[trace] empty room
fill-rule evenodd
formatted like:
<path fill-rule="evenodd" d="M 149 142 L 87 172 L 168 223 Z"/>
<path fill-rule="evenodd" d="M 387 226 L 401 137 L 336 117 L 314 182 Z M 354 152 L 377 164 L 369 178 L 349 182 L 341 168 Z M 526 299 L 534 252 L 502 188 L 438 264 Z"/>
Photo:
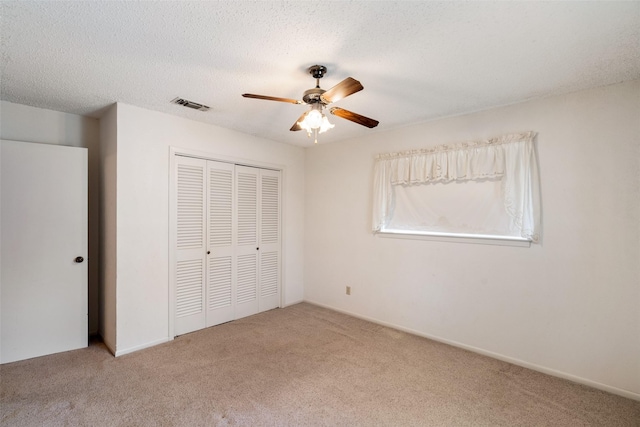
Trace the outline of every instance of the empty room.
<path fill-rule="evenodd" d="M 640 1 L 542 2 L 368 1 L 0 1 L 0 426 L 640 426 Z"/>

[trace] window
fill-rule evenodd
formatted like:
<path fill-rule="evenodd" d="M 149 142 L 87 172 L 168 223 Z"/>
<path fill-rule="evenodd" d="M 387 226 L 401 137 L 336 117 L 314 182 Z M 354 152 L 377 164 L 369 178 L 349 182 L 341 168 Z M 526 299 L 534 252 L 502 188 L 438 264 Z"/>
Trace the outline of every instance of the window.
<path fill-rule="evenodd" d="M 374 176 L 373 231 L 383 233 L 423 234 L 428 235 L 454 235 L 467 237 L 496 238 L 537 242 L 539 238 L 540 220 L 538 167 L 535 152 L 533 131 L 521 134 L 511 134 L 493 139 L 398 153 L 381 154 L 376 157 Z"/>

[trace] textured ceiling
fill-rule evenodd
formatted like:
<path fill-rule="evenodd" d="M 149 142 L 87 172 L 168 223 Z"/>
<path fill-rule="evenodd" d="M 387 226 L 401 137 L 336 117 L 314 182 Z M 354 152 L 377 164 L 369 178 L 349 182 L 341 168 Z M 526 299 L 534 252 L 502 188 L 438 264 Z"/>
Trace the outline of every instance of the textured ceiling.
<path fill-rule="evenodd" d="M 330 115 L 335 128 L 320 137 L 320 142 L 332 142 L 421 122 L 536 98 L 640 78 L 640 2 L 337 2 L 325 1 L 231 2 L 174 2 L 92 1 L 76 2 L 2 1 L 1 100 L 94 117 L 116 101 L 209 123 L 290 144 L 313 145 L 304 132 L 288 131 L 305 106 L 241 98 L 243 92 L 299 99 L 315 82 L 305 71 L 311 64 L 324 64 L 329 70 L 320 85 L 326 90 L 348 76 L 358 79 L 366 89 L 334 104 L 380 121 L 378 128 L 369 129 Z M 193 111 L 168 102 L 178 96 L 211 106 L 208 112 Z"/>

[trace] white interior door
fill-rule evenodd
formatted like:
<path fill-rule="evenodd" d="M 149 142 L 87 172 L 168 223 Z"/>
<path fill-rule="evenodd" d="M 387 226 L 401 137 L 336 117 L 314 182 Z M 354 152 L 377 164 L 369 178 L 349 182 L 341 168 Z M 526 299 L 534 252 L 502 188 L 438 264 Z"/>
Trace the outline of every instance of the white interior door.
<path fill-rule="evenodd" d="M 0 276 L 0 362 L 5 363 L 84 347 L 88 345 L 87 232 L 87 149 L 83 148 L 9 141 L 1 141 L 0 208 L 1 235 L 0 242 L 1 271 Z"/>
<path fill-rule="evenodd" d="M 206 161 L 201 159 L 185 158 L 180 158 L 176 164 L 174 193 L 176 197 L 174 218 L 176 218 L 176 239 L 174 279 L 175 323 L 175 335 L 179 335 L 194 331 L 205 327 L 205 272 L 206 268 L 205 223 L 206 208 L 205 201 L 206 175 Z"/>
<path fill-rule="evenodd" d="M 211 326 L 234 320 L 234 311 L 233 302 L 235 298 L 235 289 L 233 285 L 235 278 L 233 244 L 233 219 L 236 213 L 235 205 L 233 201 L 234 187 L 234 165 L 222 162 L 208 161 L 207 166 L 208 181 L 207 224 L 208 245 L 207 256 L 207 290 L 206 327 Z"/>
<path fill-rule="evenodd" d="M 281 269 L 280 218 L 280 171 L 261 169 L 260 174 L 260 188 L 259 195 L 260 201 L 259 254 L 260 258 L 259 265 L 259 285 L 260 289 L 259 302 L 259 312 L 266 311 L 280 306 L 280 273 Z"/>
<path fill-rule="evenodd" d="M 259 309 L 258 292 L 258 257 L 259 253 L 258 238 L 258 187 L 259 169 L 255 168 L 236 165 L 236 198 L 237 214 L 235 218 L 237 224 L 235 228 L 236 232 L 235 258 L 236 264 L 236 284 L 235 317 L 237 319 L 258 313 Z"/>

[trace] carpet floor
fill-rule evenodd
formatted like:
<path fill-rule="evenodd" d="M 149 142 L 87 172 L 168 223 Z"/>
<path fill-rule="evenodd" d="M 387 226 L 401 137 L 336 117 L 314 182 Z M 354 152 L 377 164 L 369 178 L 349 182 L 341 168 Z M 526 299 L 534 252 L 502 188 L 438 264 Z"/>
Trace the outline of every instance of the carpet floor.
<path fill-rule="evenodd" d="M 169 343 L 115 358 L 110 354 L 102 343 L 94 342 L 88 348 L 7 364 L 0 366 L 0 425 L 5 426 L 640 426 L 640 402 L 601 391 L 308 304 L 304 303 L 274 310 L 182 336 Z"/>

